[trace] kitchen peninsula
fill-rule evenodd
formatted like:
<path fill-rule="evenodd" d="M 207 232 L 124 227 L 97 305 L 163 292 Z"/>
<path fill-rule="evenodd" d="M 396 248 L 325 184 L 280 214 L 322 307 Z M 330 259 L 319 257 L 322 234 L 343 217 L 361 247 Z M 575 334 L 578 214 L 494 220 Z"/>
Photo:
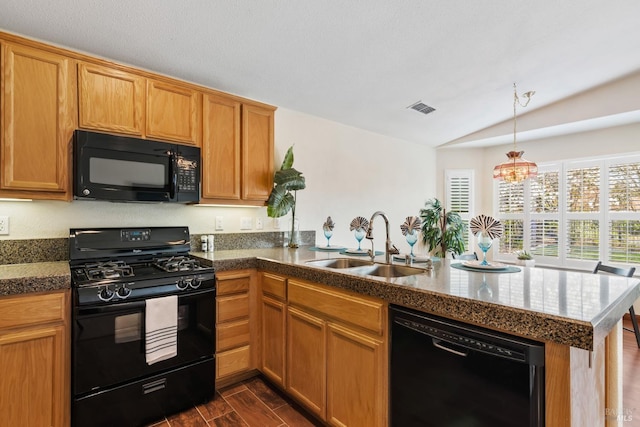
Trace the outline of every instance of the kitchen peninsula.
<path fill-rule="evenodd" d="M 618 426 L 616 419 L 608 419 L 606 414 L 622 408 L 622 369 L 621 362 L 622 328 L 620 320 L 640 294 L 640 281 L 636 278 L 597 275 L 544 268 L 524 268 L 514 273 L 486 273 L 465 271 L 451 266 L 455 261 L 446 260 L 434 263 L 433 269 L 417 275 L 391 278 L 353 275 L 346 270 L 310 266 L 307 261 L 345 257 L 341 255 L 304 249 L 292 250 L 278 248 L 246 251 L 223 251 L 212 254 L 194 253 L 219 271 L 252 268 L 312 283 L 318 283 L 434 314 L 543 342 L 546 346 L 546 426 Z"/>

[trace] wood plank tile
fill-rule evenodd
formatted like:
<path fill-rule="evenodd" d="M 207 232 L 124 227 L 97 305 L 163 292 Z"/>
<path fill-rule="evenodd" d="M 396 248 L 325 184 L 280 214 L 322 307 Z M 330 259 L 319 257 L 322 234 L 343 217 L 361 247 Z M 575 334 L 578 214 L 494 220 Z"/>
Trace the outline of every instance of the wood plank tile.
<path fill-rule="evenodd" d="M 284 422 L 251 392 L 248 389 L 225 397 L 227 401 L 247 424 L 251 427 L 278 427 Z"/>
<path fill-rule="evenodd" d="M 224 388 L 218 391 L 224 397 L 234 394 L 247 389 L 246 385 L 241 382 Z"/>
<path fill-rule="evenodd" d="M 230 412 L 210 421 L 209 424 L 216 427 L 249 427 L 236 412 Z"/>
<path fill-rule="evenodd" d="M 273 410 L 284 405 L 287 405 L 288 403 L 279 392 L 267 384 L 259 377 L 255 377 L 244 382 L 247 388 L 254 394 L 268 407 Z"/>
<path fill-rule="evenodd" d="M 198 405 L 197 408 L 202 415 L 204 419 L 208 421 L 233 411 L 233 410 L 222 396 L 218 393 L 216 393 L 213 399 L 208 402 L 204 404 Z"/>
<path fill-rule="evenodd" d="M 195 407 L 193 407 L 190 409 L 182 412 L 169 417 L 168 418 L 169 425 L 172 427 L 209 427 L 208 423 L 204 419 Z"/>
<path fill-rule="evenodd" d="M 303 427 L 314 427 L 321 426 L 320 422 L 315 422 L 315 423 L 306 417 L 300 412 L 295 408 L 288 404 L 278 408 L 274 410 L 275 414 L 285 421 L 288 426 Z"/>

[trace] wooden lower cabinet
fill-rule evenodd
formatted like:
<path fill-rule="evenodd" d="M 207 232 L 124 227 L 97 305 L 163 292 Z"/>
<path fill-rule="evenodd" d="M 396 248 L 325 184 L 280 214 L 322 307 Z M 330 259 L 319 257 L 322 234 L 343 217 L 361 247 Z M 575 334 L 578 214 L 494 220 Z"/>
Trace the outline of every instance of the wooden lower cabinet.
<path fill-rule="evenodd" d="M 327 330 L 327 408 L 326 418 L 330 425 L 357 427 L 355 426 L 368 427 L 386 426 L 386 372 L 384 367 L 386 347 L 382 341 L 338 325 L 329 323 Z"/>
<path fill-rule="evenodd" d="M 287 313 L 287 374 L 286 389 L 291 395 L 302 403 L 313 413 L 324 420 L 326 412 L 326 322 L 319 318 L 289 306 Z"/>
<path fill-rule="evenodd" d="M 270 381 L 283 388 L 285 387 L 285 368 L 286 308 L 285 303 L 263 295 L 261 303 L 261 313 L 262 317 L 261 332 L 262 337 L 261 354 L 261 371 Z"/>
<path fill-rule="evenodd" d="M 0 424 L 10 426 L 38 427 L 43 426 L 66 427 L 69 423 L 70 392 L 69 388 L 70 368 L 70 349 L 68 327 L 68 291 L 51 293 L 0 298 L 0 365 L 2 369 L 0 376 Z"/>
<path fill-rule="evenodd" d="M 216 317 L 216 380 L 217 388 L 232 383 L 241 376 L 250 372 L 257 367 L 257 358 L 255 340 L 257 329 L 255 324 L 257 320 L 254 315 L 256 303 L 255 298 L 256 293 L 255 289 L 256 271 L 248 268 L 248 270 L 224 271 L 217 274 Z"/>
<path fill-rule="evenodd" d="M 387 304 L 377 298 L 367 297 L 333 287 L 267 273 L 261 273 L 261 371 L 270 380 L 281 387 L 308 410 L 329 425 L 347 427 L 386 427 L 388 423 L 388 377 Z"/>

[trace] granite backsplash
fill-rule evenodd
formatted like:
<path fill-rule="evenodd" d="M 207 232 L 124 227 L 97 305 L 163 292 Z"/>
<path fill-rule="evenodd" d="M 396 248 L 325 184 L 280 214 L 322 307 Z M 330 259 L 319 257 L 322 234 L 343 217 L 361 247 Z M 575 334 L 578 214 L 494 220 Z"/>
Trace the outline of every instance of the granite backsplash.
<path fill-rule="evenodd" d="M 0 240 L 0 265 L 42 262 L 69 261 L 68 238 L 49 238 L 45 239 Z M 285 245 L 287 241 L 283 232 L 258 232 L 254 233 L 226 233 L 214 234 L 214 246 L 216 251 L 229 250 L 281 247 Z M 315 244 L 315 231 L 300 231 L 300 246 L 311 246 Z M 201 251 L 201 234 L 192 234 L 190 238 L 192 251 Z"/>

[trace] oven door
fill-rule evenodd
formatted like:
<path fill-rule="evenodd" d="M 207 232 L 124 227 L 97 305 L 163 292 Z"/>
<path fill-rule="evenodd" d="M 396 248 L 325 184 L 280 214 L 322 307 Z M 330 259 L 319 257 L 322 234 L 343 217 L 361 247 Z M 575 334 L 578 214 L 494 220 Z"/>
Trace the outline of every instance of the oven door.
<path fill-rule="evenodd" d="M 215 352 L 215 288 L 179 295 L 178 310 L 177 356 L 151 365 L 147 364 L 145 358 L 145 301 L 119 303 L 101 306 L 83 306 L 74 308 L 73 324 L 73 377 L 72 384 L 74 396 L 78 396 L 168 370 L 207 358 L 211 358 Z"/>

